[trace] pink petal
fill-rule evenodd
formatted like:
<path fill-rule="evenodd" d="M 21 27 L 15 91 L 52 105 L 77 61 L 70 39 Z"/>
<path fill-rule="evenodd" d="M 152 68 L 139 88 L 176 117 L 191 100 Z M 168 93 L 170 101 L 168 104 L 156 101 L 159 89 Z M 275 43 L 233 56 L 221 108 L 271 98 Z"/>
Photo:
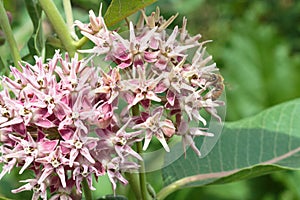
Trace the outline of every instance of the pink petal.
<path fill-rule="evenodd" d="M 38 143 L 38 147 L 41 152 L 45 153 L 49 153 L 53 151 L 54 151 L 54 150 L 57 145 L 59 141 L 60 140 L 50 140 L 52 141 L 45 140 L 47 141 L 42 141 Z"/>
<path fill-rule="evenodd" d="M 61 136 L 64 140 L 70 140 L 74 134 L 74 131 L 71 129 L 60 129 L 59 132 Z"/>
<path fill-rule="evenodd" d="M 165 119 L 163 123 L 165 124 L 161 127 L 164 133 L 164 135 L 165 135 L 170 138 L 171 137 L 175 134 L 175 128 L 171 120 Z"/>
<path fill-rule="evenodd" d="M 144 54 L 145 61 L 148 62 L 152 63 L 156 61 L 157 59 L 157 57 L 159 53 L 159 51 L 151 52 L 149 52 L 145 51 Z"/>
<path fill-rule="evenodd" d="M 90 154 L 88 149 L 85 147 L 80 150 L 81 155 L 82 155 L 87 159 L 93 164 L 95 163 L 95 161 Z"/>
<path fill-rule="evenodd" d="M 161 102 L 161 100 L 154 92 L 150 91 L 148 91 L 146 95 L 146 98 L 157 102 Z"/>
<path fill-rule="evenodd" d="M 163 132 L 160 132 L 156 134 L 157 139 L 158 139 L 163 146 L 166 151 L 169 152 L 170 152 L 170 150 L 166 141 L 162 133 Z"/>
<path fill-rule="evenodd" d="M 76 159 L 79 153 L 80 152 L 76 149 L 72 149 L 70 152 L 70 158 L 68 159 L 70 159 L 69 163 L 70 167 L 72 167 L 75 159 Z"/>
<path fill-rule="evenodd" d="M 169 89 L 167 92 L 167 99 L 168 103 L 172 106 L 174 106 L 175 100 L 175 94 Z"/>
<path fill-rule="evenodd" d="M 24 191 L 30 190 L 34 187 L 30 184 L 32 183 L 28 183 L 16 189 L 10 191 L 13 193 L 18 193 Z"/>
<path fill-rule="evenodd" d="M 126 60 L 128 61 L 121 62 L 117 67 L 121 69 L 124 69 L 130 66 L 131 64 L 132 66 L 132 61 L 130 60 Z"/>
<path fill-rule="evenodd" d="M 143 160 L 141 156 L 131 148 L 127 145 L 123 146 L 122 149 L 123 151 L 128 153 L 135 157 L 136 158 L 140 160 Z"/>
<path fill-rule="evenodd" d="M 62 165 L 60 166 L 57 168 L 56 167 L 56 172 L 58 175 L 61 181 L 61 183 L 64 189 L 66 187 L 65 174 L 65 170 L 63 166 Z"/>
<path fill-rule="evenodd" d="M 53 168 L 49 166 L 46 166 L 43 168 L 43 172 L 38 181 L 38 184 L 40 184 L 53 172 Z"/>
<path fill-rule="evenodd" d="M 167 91 L 167 88 L 165 84 L 161 82 L 159 83 L 158 83 L 154 89 L 154 92 L 157 93 L 161 93 L 165 91 L 166 89 Z"/>
<path fill-rule="evenodd" d="M 45 119 L 39 118 L 35 123 L 35 125 L 45 128 L 57 127 L 56 126 L 56 125 L 52 123 L 52 122 L 47 119 Z"/>
<path fill-rule="evenodd" d="M 23 119 L 21 117 L 17 117 L 15 118 L 14 118 L 11 120 L 4 123 L 0 125 L 0 128 L 3 128 L 4 127 L 13 125 L 18 124 L 23 122 Z"/>
<path fill-rule="evenodd" d="M 152 133 L 149 131 L 147 131 L 146 134 L 144 141 L 143 149 L 144 151 L 147 150 L 148 147 L 150 143 L 152 137 Z"/>
<path fill-rule="evenodd" d="M 156 63 L 154 64 L 155 66 L 156 67 L 160 69 L 160 70 L 164 70 L 166 68 L 168 61 L 168 59 L 163 57 L 164 58 L 160 57 Z"/>
<path fill-rule="evenodd" d="M 27 156 L 25 160 L 25 162 L 23 166 L 19 172 L 19 174 L 22 174 L 27 167 L 33 162 L 34 158 L 33 156 Z"/>

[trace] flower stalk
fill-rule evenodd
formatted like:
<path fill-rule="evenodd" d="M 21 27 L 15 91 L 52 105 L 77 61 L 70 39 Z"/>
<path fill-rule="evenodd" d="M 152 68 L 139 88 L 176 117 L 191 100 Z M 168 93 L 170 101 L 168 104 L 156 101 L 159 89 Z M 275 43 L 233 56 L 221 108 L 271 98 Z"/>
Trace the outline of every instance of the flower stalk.
<path fill-rule="evenodd" d="M 63 19 L 55 5 L 53 1 L 43 0 L 39 0 L 39 2 L 42 8 L 46 14 L 52 25 L 54 29 L 62 43 L 64 47 L 69 54 L 69 55 L 73 57 L 76 51 L 76 48 L 74 44 L 73 45 L 73 40 L 69 31 L 69 29 Z"/>
<path fill-rule="evenodd" d="M 8 42 L 12 55 L 15 67 L 16 66 L 19 70 L 20 68 L 18 62 L 22 60 L 21 59 L 16 41 L 13 35 L 13 33 L 9 23 L 9 20 L 7 16 L 6 11 L 3 4 L 3 0 L 0 0 L 0 25 L 5 34 L 5 36 Z"/>
<path fill-rule="evenodd" d="M 87 178 L 84 178 L 82 184 L 83 192 L 86 200 L 92 200 L 92 195 L 91 190 L 88 185 L 88 183 L 86 179 Z"/>
<path fill-rule="evenodd" d="M 142 197 L 143 200 L 149 200 L 149 195 L 147 190 L 147 186 L 145 169 L 144 161 L 139 161 L 140 168 L 139 173 L 140 184 Z M 143 151 L 142 148 L 142 142 L 138 142 L 137 145 L 137 153 L 141 153 Z"/>
<path fill-rule="evenodd" d="M 140 160 L 139 163 L 140 167 L 139 172 L 140 192 L 141 192 L 142 200 L 146 200 L 150 199 L 147 197 L 149 196 L 147 190 L 147 185 L 146 179 L 145 168 L 144 161 Z M 137 104 L 132 107 L 132 112 L 133 116 L 140 116 L 139 105 Z M 138 141 L 136 145 L 137 149 L 137 153 L 141 154 L 143 150 L 142 149 L 142 145 L 143 145 L 141 141 L 139 143 Z"/>
<path fill-rule="evenodd" d="M 71 2 L 70 0 L 63 0 L 63 5 L 66 17 L 67 26 L 68 26 L 70 34 L 71 33 L 72 38 L 77 38 L 73 24 L 74 20 L 73 21 L 73 16 Z"/>

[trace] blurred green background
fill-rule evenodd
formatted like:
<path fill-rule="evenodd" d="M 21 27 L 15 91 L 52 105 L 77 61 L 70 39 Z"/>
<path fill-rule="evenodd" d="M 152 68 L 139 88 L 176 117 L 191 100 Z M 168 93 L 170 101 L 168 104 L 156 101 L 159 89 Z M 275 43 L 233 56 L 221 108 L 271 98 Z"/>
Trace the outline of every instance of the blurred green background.
<path fill-rule="evenodd" d="M 188 29 L 191 34 L 201 33 L 203 40 L 213 40 L 213 42 L 206 45 L 208 53 L 213 55 L 215 61 L 225 79 L 227 103 L 227 110 L 226 121 L 235 121 L 258 113 L 267 108 L 282 102 L 300 97 L 300 1 L 293 0 L 176 0 L 161 0 L 146 9 L 148 13 L 154 11 L 156 6 L 161 7 L 161 12 L 166 18 L 178 12 L 179 16 L 173 24 L 181 25 L 183 15 L 188 18 Z M 186 189 L 176 192 L 168 197 L 169 200 L 198 199 L 227 200 L 257 200 L 273 200 L 277 199 L 288 200 L 300 199 L 300 173 L 295 171 L 285 171 L 235 183 L 199 188 Z M 26 44 L 32 32 L 32 26 L 22 0 L 6 0 L 5 5 L 12 14 L 13 18 L 12 26 L 23 56 L 29 52 Z M 88 10 L 93 9 L 98 12 L 100 0 L 73 0 L 74 10 L 74 18 L 83 21 L 88 21 Z M 7 65 L 10 55 L 6 44 L 0 47 L 2 62 Z M 16 183 L 12 183 L 10 178 L 1 183 L 0 193 L 10 194 L 3 186 L 15 188 Z M 51 34 L 51 27 L 45 23 L 45 34 Z M 62 10 L 62 0 L 56 0 L 57 5 Z M 104 11 L 110 2 L 104 1 Z M 1 68 L 2 73 L 7 73 L 7 68 Z M 161 183 L 154 183 L 154 189 Z M 17 197 L 9 195 L 12 198 Z"/>

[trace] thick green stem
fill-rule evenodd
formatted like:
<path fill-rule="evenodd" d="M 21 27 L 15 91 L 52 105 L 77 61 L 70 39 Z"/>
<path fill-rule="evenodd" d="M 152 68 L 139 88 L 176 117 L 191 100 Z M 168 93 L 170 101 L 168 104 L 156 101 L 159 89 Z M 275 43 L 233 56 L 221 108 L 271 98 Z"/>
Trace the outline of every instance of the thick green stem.
<path fill-rule="evenodd" d="M 142 198 L 144 200 L 148 200 L 149 198 L 149 194 L 148 194 L 146 178 L 145 169 L 144 161 L 139 161 L 140 169 L 139 175 L 140 179 L 140 183 Z M 142 142 L 138 142 L 137 145 L 137 153 L 141 153 L 142 151 Z"/>
<path fill-rule="evenodd" d="M 39 2 L 42 8 L 46 14 L 54 29 L 62 43 L 65 49 L 66 49 L 70 56 L 74 56 L 76 49 L 75 45 L 73 44 L 73 40 L 70 33 L 68 28 L 61 15 L 60 14 L 53 1 L 47 0 L 39 0 Z"/>
<path fill-rule="evenodd" d="M 92 194 L 87 182 L 88 181 L 84 178 L 82 182 L 82 186 L 84 194 L 86 200 L 92 200 Z"/>
<path fill-rule="evenodd" d="M 73 24 L 73 17 L 72 8 L 70 0 L 63 0 L 63 5 L 66 17 L 67 26 L 68 26 L 70 32 L 72 37 L 75 36 L 76 36 L 75 31 Z"/>
<path fill-rule="evenodd" d="M 138 173 L 125 173 L 126 176 L 130 184 L 132 191 L 133 191 L 136 198 L 136 200 L 138 200 L 142 199 L 141 192 L 140 188 L 139 175 Z"/>
<path fill-rule="evenodd" d="M 149 199 L 149 195 L 147 190 L 147 186 L 145 170 L 145 166 L 143 161 L 139 161 L 140 168 L 139 173 L 140 189 L 142 198 L 140 199 L 143 200 L 147 200 Z M 138 116 L 140 113 L 139 109 L 139 105 L 138 104 L 132 107 L 132 113 L 134 116 Z M 137 142 L 137 153 L 139 153 L 139 154 L 143 151 L 142 148 L 142 142 Z"/>
<path fill-rule="evenodd" d="M 3 4 L 3 0 L 0 0 L 0 25 L 3 31 L 8 42 L 13 59 L 15 67 L 17 67 L 20 71 L 20 68 L 18 62 L 22 60 L 21 59 L 16 41 L 13 35 L 13 34 L 12 30 L 10 26 L 8 17 L 6 13 L 6 11 Z"/>

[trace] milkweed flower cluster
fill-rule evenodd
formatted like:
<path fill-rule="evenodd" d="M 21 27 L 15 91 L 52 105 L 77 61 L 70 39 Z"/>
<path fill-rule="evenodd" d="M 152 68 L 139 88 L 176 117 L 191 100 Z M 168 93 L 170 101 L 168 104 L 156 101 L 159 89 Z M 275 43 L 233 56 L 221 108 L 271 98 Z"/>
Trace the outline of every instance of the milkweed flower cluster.
<path fill-rule="evenodd" d="M 223 90 L 223 80 L 215 64 L 211 62 L 212 57 L 205 55 L 205 42 L 199 42 L 200 35 L 190 36 L 186 29 L 187 20 L 183 19 L 182 28 L 176 26 L 169 35 L 167 28 L 176 16 L 166 20 L 157 11 L 148 16 L 143 11 L 141 19 L 136 25 L 129 23 L 129 39 L 107 28 L 100 12 L 98 17 L 90 10 L 90 21 L 87 25 L 79 21 L 75 22 L 82 34 L 95 44 L 94 48 L 80 51 L 83 53 L 89 53 L 93 56 L 85 60 L 79 60 L 77 55 L 70 59 L 67 53 L 64 57 L 58 50 L 53 58 L 44 63 L 41 58 L 36 57 L 34 66 L 27 63 L 20 65 L 22 72 L 11 66 L 11 72 L 14 79 L 7 77 L 2 78 L 3 89 L 0 94 L 0 140 L 2 144 L 0 162 L 4 163 L 0 178 L 11 171 L 16 166 L 20 167 L 20 175 L 26 170 L 32 170 L 35 175 L 33 179 L 24 180 L 25 184 L 12 192 L 33 190 L 33 199 L 47 199 L 47 188 L 50 188 L 51 199 L 75 199 L 81 196 L 82 181 L 86 179 L 90 189 L 95 190 L 91 179 L 107 174 L 115 191 L 117 181 L 127 185 L 127 180 L 122 176 L 122 172 L 131 172 L 139 168 L 137 161 L 143 159 L 133 148 L 134 143 L 144 141 L 143 150 L 147 150 L 152 139 L 156 137 L 165 150 L 169 152 L 168 140 L 176 135 L 182 137 L 184 151 L 188 145 L 200 156 L 200 152 L 192 139 L 196 136 L 214 136 L 206 131 L 207 120 L 199 113 L 202 109 L 220 121 L 216 108 L 225 104 L 218 99 Z M 103 55 L 112 65 L 106 70 L 90 59 Z M 192 62 L 187 62 L 190 49 L 196 49 L 192 54 Z M 201 127 L 191 127 L 191 121 L 201 122 Z M 77 194 L 72 193 L 73 186 L 77 189 Z"/>

